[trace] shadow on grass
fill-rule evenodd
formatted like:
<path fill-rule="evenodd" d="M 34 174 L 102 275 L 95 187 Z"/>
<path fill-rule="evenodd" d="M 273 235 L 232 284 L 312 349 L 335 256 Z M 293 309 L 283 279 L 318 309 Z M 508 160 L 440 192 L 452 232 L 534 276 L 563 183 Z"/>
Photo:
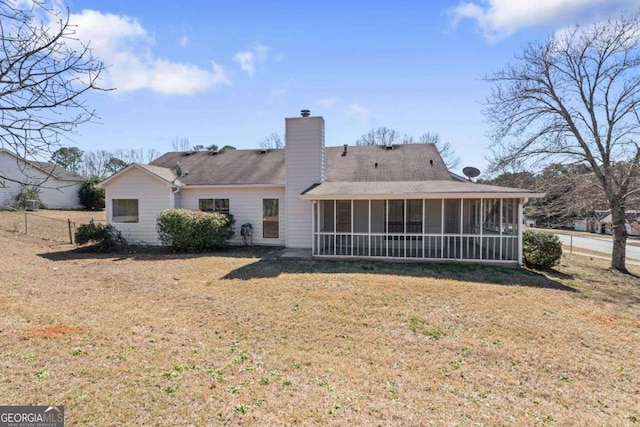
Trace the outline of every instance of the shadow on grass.
<path fill-rule="evenodd" d="M 407 263 L 379 261 L 354 261 L 284 259 L 275 257 L 262 259 L 232 271 L 221 278 L 225 280 L 250 280 L 256 278 L 274 278 L 284 274 L 302 274 L 306 273 L 335 274 L 368 274 L 405 276 L 434 279 L 444 279 L 489 284 L 497 284 L 511 286 L 521 286 L 554 289 L 572 292 L 577 292 L 574 288 L 565 285 L 543 274 L 528 270 L 516 268 L 507 268 L 476 264 L 450 263 Z M 571 278 L 568 274 L 556 273 L 560 276 Z"/>
<path fill-rule="evenodd" d="M 574 288 L 562 284 L 560 280 L 573 278 L 572 276 L 552 270 L 543 274 L 529 270 L 514 268 L 506 268 L 477 264 L 426 262 L 416 262 L 406 263 L 400 262 L 351 260 L 347 261 L 281 258 L 282 248 L 253 246 L 249 247 L 229 247 L 213 252 L 193 254 L 175 253 L 170 248 L 154 246 L 129 246 L 127 250 L 113 253 L 98 253 L 91 245 L 64 251 L 54 251 L 37 255 L 52 261 L 64 261 L 82 259 L 107 259 L 115 262 L 124 260 L 145 261 L 155 261 L 218 257 L 223 258 L 256 258 L 255 262 L 229 272 L 221 279 L 226 280 L 249 280 L 257 278 L 275 278 L 283 274 L 300 274 L 309 273 L 332 274 L 367 274 L 405 276 L 429 279 L 445 279 L 490 284 L 544 288 L 575 292 Z"/>
<path fill-rule="evenodd" d="M 253 246 L 249 247 L 233 246 L 222 248 L 212 252 L 194 253 L 179 253 L 175 252 L 170 248 L 162 246 L 136 246 L 132 245 L 123 250 L 114 252 L 98 252 L 95 245 L 88 245 L 64 251 L 57 251 L 37 254 L 41 257 L 53 261 L 64 261 L 80 259 L 111 259 L 114 261 L 131 260 L 148 261 L 159 261 L 173 259 L 185 259 L 218 257 L 231 258 L 260 258 L 278 255 L 282 248 Z"/>

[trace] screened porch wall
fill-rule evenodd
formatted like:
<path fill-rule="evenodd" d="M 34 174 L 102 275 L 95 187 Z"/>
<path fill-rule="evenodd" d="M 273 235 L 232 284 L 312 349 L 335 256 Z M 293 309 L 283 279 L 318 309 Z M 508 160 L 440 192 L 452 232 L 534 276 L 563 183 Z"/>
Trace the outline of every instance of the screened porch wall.
<path fill-rule="evenodd" d="M 519 261 L 519 214 L 520 200 L 512 198 L 472 199 L 399 199 L 377 200 L 322 200 L 313 202 L 313 256 L 373 257 L 507 261 Z"/>

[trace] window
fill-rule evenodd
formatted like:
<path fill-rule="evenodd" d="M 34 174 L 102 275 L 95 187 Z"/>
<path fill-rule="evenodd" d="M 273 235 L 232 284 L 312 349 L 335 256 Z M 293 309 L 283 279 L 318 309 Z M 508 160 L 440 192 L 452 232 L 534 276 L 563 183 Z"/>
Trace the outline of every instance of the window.
<path fill-rule="evenodd" d="M 229 214 L 230 212 L 230 206 L 229 199 L 199 199 L 199 210 L 209 212 L 216 212 L 220 213 Z"/>
<path fill-rule="evenodd" d="M 279 238 L 279 212 L 278 199 L 263 199 L 263 238 Z"/>
<path fill-rule="evenodd" d="M 460 221 L 461 199 L 445 199 L 444 204 L 444 216 L 445 214 L 444 223 L 445 221 L 444 233 L 449 234 L 460 234 Z"/>
<path fill-rule="evenodd" d="M 387 233 L 404 233 L 404 200 L 387 200 L 388 206 L 387 205 L 388 212 L 388 228 Z"/>
<path fill-rule="evenodd" d="M 112 222 L 117 223 L 139 223 L 139 218 L 138 199 L 112 199 Z"/>
<path fill-rule="evenodd" d="M 336 231 L 339 232 L 345 233 L 351 232 L 351 201 L 339 200 L 341 201 L 336 201 L 336 220 L 337 218 Z"/>
<path fill-rule="evenodd" d="M 207 212 L 213 212 L 214 206 L 214 199 L 199 199 L 199 210 Z"/>
<path fill-rule="evenodd" d="M 422 233 L 422 229 L 423 221 L 422 217 L 423 211 L 423 200 L 407 200 L 407 208 L 406 233 L 415 233 L 419 234 Z"/>
<path fill-rule="evenodd" d="M 229 214 L 230 210 L 229 208 L 230 204 L 229 203 L 229 199 L 215 199 L 215 212 L 227 214 Z"/>

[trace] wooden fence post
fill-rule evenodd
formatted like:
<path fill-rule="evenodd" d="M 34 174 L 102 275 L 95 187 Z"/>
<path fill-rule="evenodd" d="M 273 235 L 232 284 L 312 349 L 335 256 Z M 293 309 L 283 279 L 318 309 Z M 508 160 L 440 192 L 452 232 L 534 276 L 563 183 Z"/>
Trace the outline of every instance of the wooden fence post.
<path fill-rule="evenodd" d="M 68 228 L 70 244 L 73 244 L 72 224 L 72 222 L 69 218 L 68 221 Z"/>

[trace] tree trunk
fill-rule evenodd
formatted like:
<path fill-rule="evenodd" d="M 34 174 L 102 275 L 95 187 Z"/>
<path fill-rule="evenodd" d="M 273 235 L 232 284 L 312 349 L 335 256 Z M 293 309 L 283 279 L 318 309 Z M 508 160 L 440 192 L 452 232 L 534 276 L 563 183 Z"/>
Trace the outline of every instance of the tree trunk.
<path fill-rule="evenodd" d="M 625 210 L 623 205 L 617 202 L 611 203 L 612 224 L 613 238 L 613 248 L 611 264 L 611 268 L 627 274 L 626 263 L 626 243 L 627 239 L 626 220 Z"/>

